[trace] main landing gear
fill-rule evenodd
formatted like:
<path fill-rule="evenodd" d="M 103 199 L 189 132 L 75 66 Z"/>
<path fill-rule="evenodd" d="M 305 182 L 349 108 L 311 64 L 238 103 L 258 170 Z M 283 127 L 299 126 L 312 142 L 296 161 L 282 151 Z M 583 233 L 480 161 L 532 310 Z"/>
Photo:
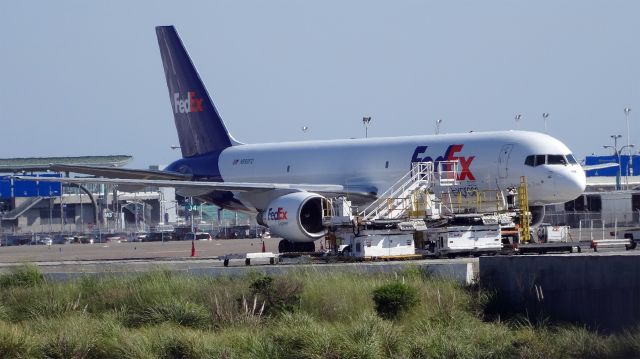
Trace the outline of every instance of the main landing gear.
<path fill-rule="evenodd" d="M 294 242 L 284 239 L 279 242 L 278 249 L 279 253 L 296 252 L 315 252 L 315 246 L 314 242 Z"/>

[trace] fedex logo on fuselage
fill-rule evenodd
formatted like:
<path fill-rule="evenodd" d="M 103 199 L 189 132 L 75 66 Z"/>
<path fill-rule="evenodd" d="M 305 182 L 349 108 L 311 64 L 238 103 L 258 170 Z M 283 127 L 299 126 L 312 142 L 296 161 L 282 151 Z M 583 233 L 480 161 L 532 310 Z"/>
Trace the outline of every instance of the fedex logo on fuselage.
<path fill-rule="evenodd" d="M 199 112 L 203 112 L 203 98 L 197 98 L 194 91 L 189 91 L 187 94 L 187 98 L 185 99 L 180 98 L 180 93 L 174 93 L 173 95 L 174 113 L 184 113 Z"/>
<path fill-rule="evenodd" d="M 427 150 L 428 146 L 417 146 L 414 151 L 411 162 L 433 162 L 436 170 L 440 161 L 453 161 L 457 160 L 459 162 L 461 170 L 457 175 L 457 180 L 463 180 L 467 179 L 473 181 L 476 179 L 470 169 L 470 165 L 475 158 L 475 156 L 470 156 L 466 157 L 462 156 L 457 156 L 456 154 L 461 151 L 464 145 L 462 144 L 449 145 L 443 156 L 438 156 L 435 160 L 428 156 L 421 157 Z"/>
<path fill-rule="evenodd" d="M 283 220 L 287 220 L 287 211 L 286 211 L 281 207 L 278 208 L 275 212 L 273 208 L 269 208 L 267 214 L 268 221 L 269 220 L 278 221 Z"/>

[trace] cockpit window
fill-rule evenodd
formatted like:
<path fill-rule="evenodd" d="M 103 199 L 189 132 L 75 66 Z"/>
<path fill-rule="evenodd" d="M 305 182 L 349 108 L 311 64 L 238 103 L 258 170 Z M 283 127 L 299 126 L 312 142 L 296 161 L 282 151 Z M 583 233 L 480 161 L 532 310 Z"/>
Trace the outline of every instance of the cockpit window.
<path fill-rule="evenodd" d="M 534 167 L 547 164 L 548 165 L 565 165 L 570 164 L 574 165 L 578 164 L 572 154 L 565 155 L 530 155 L 525 158 L 525 165 Z"/>
<path fill-rule="evenodd" d="M 526 157 L 525 161 L 525 165 L 532 166 L 533 168 L 534 164 L 534 155 L 530 155 Z"/>
<path fill-rule="evenodd" d="M 563 155 L 548 155 L 547 158 L 547 164 L 552 165 L 566 165 L 567 163 L 567 161 Z"/>
<path fill-rule="evenodd" d="M 574 158 L 572 154 L 567 154 L 569 155 L 566 155 L 567 160 L 570 164 L 575 165 L 579 164 L 578 163 L 575 158 Z"/>

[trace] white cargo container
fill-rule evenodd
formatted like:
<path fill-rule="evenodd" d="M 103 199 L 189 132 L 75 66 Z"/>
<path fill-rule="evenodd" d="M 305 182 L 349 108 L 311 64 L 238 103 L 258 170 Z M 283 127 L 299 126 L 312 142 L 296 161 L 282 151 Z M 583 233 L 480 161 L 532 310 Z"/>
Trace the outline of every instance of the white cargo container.
<path fill-rule="evenodd" d="M 541 224 L 538 228 L 536 232 L 537 236 L 537 240 L 541 243 L 554 243 L 565 242 L 569 241 L 570 237 L 570 226 L 554 226 L 546 224 Z"/>
<path fill-rule="evenodd" d="M 485 253 L 496 253 L 502 249 L 502 243 L 500 225 L 476 225 L 474 226 L 456 226 L 437 228 L 433 228 L 426 231 L 427 235 L 427 239 L 431 242 L 431 246 L 435 255 L 439 256 L 448 255 L 452 255 L 456 253 L 474 254 Z"/>
<path fill-rule="evenodd" d="M 357 258 L 365 258 L 370 259 L 409 256 L 415 255 L 415 247 L 412 233 L 403 232 L 405 233 L 376 233 L 350 237 L 350 255 Z"/>

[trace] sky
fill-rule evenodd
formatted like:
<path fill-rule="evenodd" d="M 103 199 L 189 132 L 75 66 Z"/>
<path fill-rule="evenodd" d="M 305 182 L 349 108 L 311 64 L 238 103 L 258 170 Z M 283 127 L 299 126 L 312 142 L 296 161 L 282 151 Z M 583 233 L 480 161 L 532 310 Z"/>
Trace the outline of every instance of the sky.
<path fill-rule="evenodd" d="M 617 144 L 636 143 L 640 150 L 640 43 L 637 39 L 640 2 L 631 0 L 589 1 L 550 0 L 388 1 L 291 0 L 249 1 L 70 1 L 1 0 L 0 4 L 0 154 L 1 158 L 126 154 L 134 157 L 128 167 L 143 168 L 156 164 L 167 165 L 181 156 L 169 147 L 178 143 L 154 27 L 174 24 L 232 136 L 245 143 L 296 141 L 364 137 L 363 116 L 371 116 L 368 137 L 434 134 L 436 121 L 442 119 L 440 133 L 518 129 L 545 132 L 542 113 L 548 113 L 547 132 L 565 143 L 579 160 L 590 154 L 612 154 L 602 146 L 614 144 L 611 135 L 623 135 Z M 629 137 L 624 108 L 631 108 Z"/>

